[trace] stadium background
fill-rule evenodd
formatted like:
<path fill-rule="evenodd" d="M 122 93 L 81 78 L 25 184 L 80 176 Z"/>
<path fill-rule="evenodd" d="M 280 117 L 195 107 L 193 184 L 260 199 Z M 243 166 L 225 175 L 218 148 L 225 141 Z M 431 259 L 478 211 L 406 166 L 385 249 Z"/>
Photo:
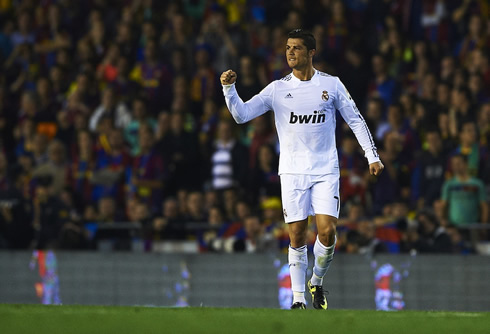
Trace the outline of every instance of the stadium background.
<path fill-rule="evenodd" d="M 0 249 L 53 249 L 64 258 L 70 255 L 63 250 L 125 250 L 153 252 L 282 253 L 289 244 L 282 220 L 277 172 L 278 146 L 270 113 L 240 127 L 234 125 L 224 104 L 217 76 L 230 67 L 238 72 L 238 90 L 244 101 L 260 91 L 266 84 L 289 73 L 284 56 L 285 37 L 288 30 L 299 27 L 311 28 L 318 41 L 314 67 L 341 78 L 361 110 L 375 139 L 387 171 L 378 178 L 369 177 L 365 160 L 340 116 L 337 136 L 341 166 L 341 215 L 337 253 L 365 255 L 424 253 L 488 254 L 487 210 L 490 179 L 490 160 L 487 146 L 490 132 L 490 71 L 488 53 L 490 42 L 489 6 L 487 1 L 356 0 L 336 1 L 96 1 L 8 1 L 0 1 L 0 132 Z M 454 182 L 453 157 L 462 154 L 467 158 L 467 171 L 476 181 L 469 187 Z M 441 189 L 456 187 L 461 197 L 471 199 L 463 204 Z M 470 271 L 489 258 L 475 256 Z M 14 271 L 2 271 L 2 279 L 12 282 Z M 25 258 L 41 259 L 49 253 L 33 253 Z M 310 247 L 316 231 L 309 231 Z M 219 161 L 223 151 L 229 160 Z"/>

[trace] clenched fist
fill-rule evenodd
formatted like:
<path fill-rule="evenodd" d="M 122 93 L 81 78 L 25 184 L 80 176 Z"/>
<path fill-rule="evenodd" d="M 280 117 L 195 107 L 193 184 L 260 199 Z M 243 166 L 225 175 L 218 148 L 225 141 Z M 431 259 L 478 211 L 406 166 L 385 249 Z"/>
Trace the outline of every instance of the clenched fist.
<path fill-rule="evenodd" d="M 372 163 L 369 166 L 369 170 L 371 175 L 375 175 L 376 176 L 380 175 L 384 168 L 384 166 L 382 162 L 380 161 Z"/>
<path fill-rule="evenodd" d="M 220 79 L 222 85 L 229 85 L 235 83 L 237 76 L 235 72 L 231 70 L 227 70 L 221 74 Z"/>

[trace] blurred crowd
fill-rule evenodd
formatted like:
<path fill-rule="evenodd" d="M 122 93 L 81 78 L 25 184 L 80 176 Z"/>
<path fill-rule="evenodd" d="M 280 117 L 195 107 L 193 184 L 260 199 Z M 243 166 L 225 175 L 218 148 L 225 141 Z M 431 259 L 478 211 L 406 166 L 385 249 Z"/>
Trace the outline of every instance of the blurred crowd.
<path fill-rule="evenodd" d="M 238 72 L 237 90 L 244 101 L 251 98 L 270 82 L 290 73 L 285 58 L 286 32 L 299 27 L 310 29 L 318 40 L 314 68 L 340 77 L 361 110 L 376 141 L 386 171 L 378 178 L 369 175 L 366 160 L 350 130 L 338 114 L 337 138 L 341 170 L 341 211 L 338 250 L 350 253 L 410 251 L 460 253 L 474 253 L 470 238 L 489 239 L 485 229 L 476 229 L 489 221 L 490 158 L 488 148 L 490 137 L 490 4 L 484 0 L 318 0 L 186 0 L 164 1 L 140 0 L 3 0 L 0 9 L 0 248 L 58 247 L 64 249 L 94 249 L 100 239 L 118 240 L 120 249 L 127 249 L 129 241 L 139 238 L 148 244 L 170 240 L 197 240 L 201 251 L 232 252 L 261 252 L 288 249 L 287 228 L 283 221 L 277 168 L 279 151 L 272 112 L 241 126 L 234 124 L 225 106 L 218 78 L 223 70 L 232 69 Z M 138 223 L 139 230 L 116 229 L 123 222 Z M 308 240 L 315 241 L 314 223 Z"/>

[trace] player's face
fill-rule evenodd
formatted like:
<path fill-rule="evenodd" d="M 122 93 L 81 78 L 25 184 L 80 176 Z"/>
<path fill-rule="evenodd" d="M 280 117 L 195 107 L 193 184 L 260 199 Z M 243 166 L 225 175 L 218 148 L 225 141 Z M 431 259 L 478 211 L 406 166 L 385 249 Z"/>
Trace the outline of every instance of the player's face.
<path fill-rule="evenodd" d="M 299 70 L 304 68 L 310 64 L 310 60 L 311 58 L 310 54 L 312 51 L 309 52 L 304 44 L 302 39 L 295 38 L 291 38 L 287 40 L 286 51 L 286 57 L 288 64 L 290 68 Z"/>

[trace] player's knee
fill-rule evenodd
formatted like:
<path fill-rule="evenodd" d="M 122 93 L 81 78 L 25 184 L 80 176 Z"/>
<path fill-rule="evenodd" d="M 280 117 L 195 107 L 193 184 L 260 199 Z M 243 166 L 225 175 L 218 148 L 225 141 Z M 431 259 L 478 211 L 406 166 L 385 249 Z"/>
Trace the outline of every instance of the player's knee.
<path fill-rule="evenodd" d="M 336 227 L 334 222 L 333 222 L 328 221 L 321 229 L 318 230 L 318 237 L 322 243 L 330 240 L 334 238 L 336 231 Z"/>

